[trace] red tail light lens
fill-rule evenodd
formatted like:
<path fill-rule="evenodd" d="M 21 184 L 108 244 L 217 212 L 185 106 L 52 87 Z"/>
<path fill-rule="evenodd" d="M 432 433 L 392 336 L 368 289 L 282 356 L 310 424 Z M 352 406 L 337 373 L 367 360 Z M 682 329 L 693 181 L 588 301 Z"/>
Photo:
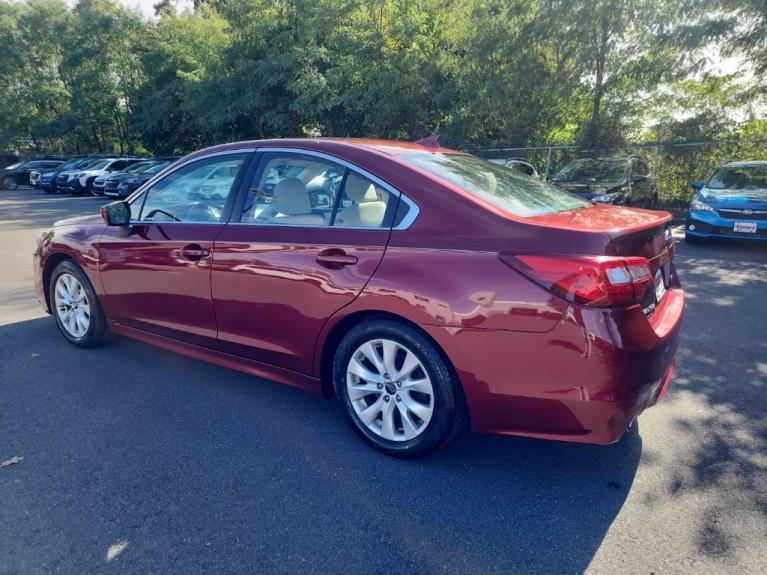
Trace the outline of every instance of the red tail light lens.
<path fill-rule="evenodd" d="M 501 259 L 515 269 L 554 293 L 572 302 L 585 305 L 601 307 L 621 306 L 639 303 L 646 290 L 652 283 L 652 275 L 648 259 L 641 257 L 613 257 L 607 256 L 579 257 L 536 255 L 531 254 L 515 255 L 502 254 Z"/>

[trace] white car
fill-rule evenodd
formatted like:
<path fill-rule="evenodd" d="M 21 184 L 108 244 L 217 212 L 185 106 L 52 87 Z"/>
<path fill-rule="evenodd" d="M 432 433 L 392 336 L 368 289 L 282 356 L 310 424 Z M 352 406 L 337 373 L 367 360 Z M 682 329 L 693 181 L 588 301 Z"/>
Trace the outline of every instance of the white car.
<path fill-rule="evenodd" d="M 106 158 L 97 161 L 91 164 L 84 169 L 69 173 L 65 186 L 73 194 L 78 195 L 85 193 L 91 193 L 94 180 L 100 176 L 124 170 L 127 166 L 143 160 L 142 158 Z"/>

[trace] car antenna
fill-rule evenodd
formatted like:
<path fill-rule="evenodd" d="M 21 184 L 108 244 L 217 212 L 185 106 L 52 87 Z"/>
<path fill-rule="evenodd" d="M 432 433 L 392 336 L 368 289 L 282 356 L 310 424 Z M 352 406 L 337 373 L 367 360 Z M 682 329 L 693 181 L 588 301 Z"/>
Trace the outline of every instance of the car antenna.
<path fill-rule="evenodd" d="M 439 139 L 441 137 L 437 134 L 433 134 L 425 138 L 417 141 L 415 143 L 422 146 L 432 148 L 439 148 Z"/>

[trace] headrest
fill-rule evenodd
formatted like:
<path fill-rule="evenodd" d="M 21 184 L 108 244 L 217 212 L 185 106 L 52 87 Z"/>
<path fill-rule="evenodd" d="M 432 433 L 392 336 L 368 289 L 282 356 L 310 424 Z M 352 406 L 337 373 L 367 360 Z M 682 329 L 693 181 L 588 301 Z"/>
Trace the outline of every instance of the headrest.
<path fill-rule="evenodd" d="M 358 203 L 374 201 L 378 200 L 375 188 L 369 181 L 355 174 L 350 174 L 347 178 L 345 186 L 346 196 L 352 201 Z"/>
<path fill-rule="evenodd" d="M 311 212 L 311 203 L 304 184 L 299 178 L 287 178 L 278 182 L 274 187 L 271 207 L 279 213 L 286 215 L 306 214 Z"/>

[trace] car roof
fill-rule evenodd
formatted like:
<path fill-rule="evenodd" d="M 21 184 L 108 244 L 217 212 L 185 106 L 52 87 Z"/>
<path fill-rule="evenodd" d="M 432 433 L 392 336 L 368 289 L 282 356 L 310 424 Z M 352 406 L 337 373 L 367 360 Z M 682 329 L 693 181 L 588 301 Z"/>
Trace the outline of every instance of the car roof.
<path fill-rule="evenodd" d="M 736 161 L 726 162 L 723 167 L 733 167 L 737 168 L 744 167 L 767 167 L 767 161 L 761 160 L 749 160 L 745 161 Z"/>
<path fill-rule="evenodd" d="M 203 152 L 208 153 L 218 151 L 233 150 L 248 147 L 309 147 L 316 150 L 327 146 L 333 148 L 332 144 L 353 148 L 366 148 L 374 151 L 392 156 L 396 156 L 411 153 L 448 153 L 463 154 L 463 152 L 440 146 L 433 147 L 413 142 L 379 139 L 353 138 L 287 138 L 283 139 L 256 140 L 235 142 L 206 148 Z"/>

